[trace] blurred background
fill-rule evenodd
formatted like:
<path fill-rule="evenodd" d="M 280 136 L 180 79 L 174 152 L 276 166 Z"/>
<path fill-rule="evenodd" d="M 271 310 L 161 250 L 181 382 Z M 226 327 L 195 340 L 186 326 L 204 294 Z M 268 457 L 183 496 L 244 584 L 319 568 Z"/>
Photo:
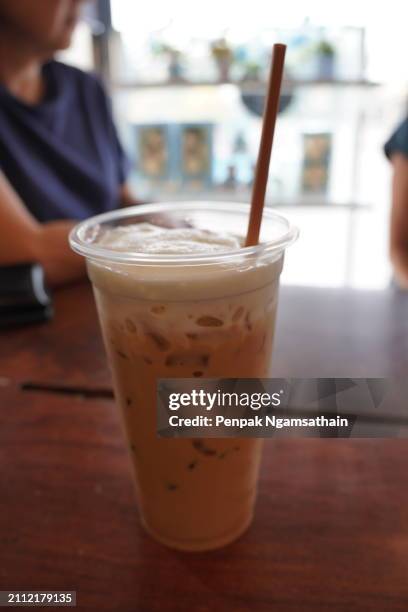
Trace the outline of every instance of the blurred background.
<path fill-rule="evenodd" d="M 131 182 L 137 197 L 163 201 L 184 199 L 249 201 L 261 129 L 262 113 L 272 43 L 282 42 L 288 45 L 285 77 L 267 192 L 267 205 L 276 208 L 301 228 L 301 238 L 288 254 L 290 262 L 284 272 L 283 283 L 300 285 L 381 289 L 390 284 L 392 276 L 388 255 L 391 168 L 383 152 L 383 145 L 406 112 L 408 39 L 401 4 L 394 0 L 375 5 L 367 0 L 328 3 L 322 0 L 310 0 L 299 13 L 299 2 L 288 0 L 275 6 L 256 0 L 239 7 L 231 0 L 208 0 L 203 6 L 183 0 L 151 0 L 142 4 L 125 0 L 100 0 L 85 6 L 84 19 L 76 32 L 73 46 L 59 57 L 68 63 L 101 73 L 111 95 L 115 117 L 125 147 L 132 162 Z"/>

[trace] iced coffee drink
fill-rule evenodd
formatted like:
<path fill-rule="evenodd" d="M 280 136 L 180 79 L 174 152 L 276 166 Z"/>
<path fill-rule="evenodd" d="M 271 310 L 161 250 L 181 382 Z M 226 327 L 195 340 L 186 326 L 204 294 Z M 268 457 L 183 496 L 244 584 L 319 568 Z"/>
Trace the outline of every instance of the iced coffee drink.
<path fill-rule="evenodd" d="M 156 418 L 156 386 L 158 378 L 247 378 L 268 376 L 274 331 L 279 279 L 285 246 L 294 237 L 286 224 L 286 235 L 275 240 L 276 248 L 260 247 L 242 249 L 236 206 L 197 205 L 193 212 L 184 205 L 190 228 L 167 228 L 142 220 L 138 208 L 115 224 L 89 222 L 72 237 L 73 247 L 86 254 L 108 357 L 112 368 L 116 398 L 119 406 L 134 474 L 140 515 L 145 528 L 159 541 L 172 547 L 185 550 L 203 550 L 217 548 L 237 538 L 250 524 L 254 506 L 262 444 L 261 439 L 175 439 L 158 437 Z M 228 218 L 233 227 L 231 232 L 220 230 L 228 230 Z"/>

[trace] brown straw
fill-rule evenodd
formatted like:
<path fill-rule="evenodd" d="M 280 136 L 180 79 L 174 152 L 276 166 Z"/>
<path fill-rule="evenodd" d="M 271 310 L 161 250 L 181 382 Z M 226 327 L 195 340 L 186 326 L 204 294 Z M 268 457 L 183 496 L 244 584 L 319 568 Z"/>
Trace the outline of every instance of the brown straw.
<path fill-rule="evenodd" d="M 252 246 L 258 244 L 266 191 L 274 132 L 278 110 L 286 47 L 284 44 L 274 44 L 272 61 L 267 94 L 264 112 L 262 132 L 258 156 L 251 202 L 251 209 L 245 246 Z"/>

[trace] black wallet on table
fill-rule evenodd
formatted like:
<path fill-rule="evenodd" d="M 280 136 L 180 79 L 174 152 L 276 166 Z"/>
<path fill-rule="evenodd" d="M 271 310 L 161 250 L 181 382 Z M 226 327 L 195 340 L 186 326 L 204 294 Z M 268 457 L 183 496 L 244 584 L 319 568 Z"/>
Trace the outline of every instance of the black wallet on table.
<path fill-rule="evenodd" d="M 51 297 L 45 285 L 43 269 L 39 264 L 25 263 L 11 266 L 0 266 L 0 328 L 49 320 L 53 313 Z"/>

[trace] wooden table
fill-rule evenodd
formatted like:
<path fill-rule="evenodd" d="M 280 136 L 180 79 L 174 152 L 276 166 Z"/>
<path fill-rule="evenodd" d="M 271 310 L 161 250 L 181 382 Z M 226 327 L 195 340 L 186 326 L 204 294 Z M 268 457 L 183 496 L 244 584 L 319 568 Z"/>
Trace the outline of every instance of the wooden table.
<path fill-rule="evenodd" d="M 21 381 L 61 382 L 91 386 L 110 385 L 90 289 L 85 285 L 60 290 L 56 295 L 56 317 L 51 323 L 0 334 L 0 589 L 76 589 L 79 610 L 138 612 L 225 612 L 408 611 L 408 443 L 404 440 L 279 440 L 267 442 L 255 522 L 243 538 L 221 551 L 199 554 L 176 553 L 153 542 L 139 527 L 129 469 L 113 401 L 22 391 Z M 408 296 L 390 291 L 373 293 L 351 291 L 284 288 L 282 292 L 273 372 L 278 376 L 374 376 L 400 374 L 408 372 Z"/>

